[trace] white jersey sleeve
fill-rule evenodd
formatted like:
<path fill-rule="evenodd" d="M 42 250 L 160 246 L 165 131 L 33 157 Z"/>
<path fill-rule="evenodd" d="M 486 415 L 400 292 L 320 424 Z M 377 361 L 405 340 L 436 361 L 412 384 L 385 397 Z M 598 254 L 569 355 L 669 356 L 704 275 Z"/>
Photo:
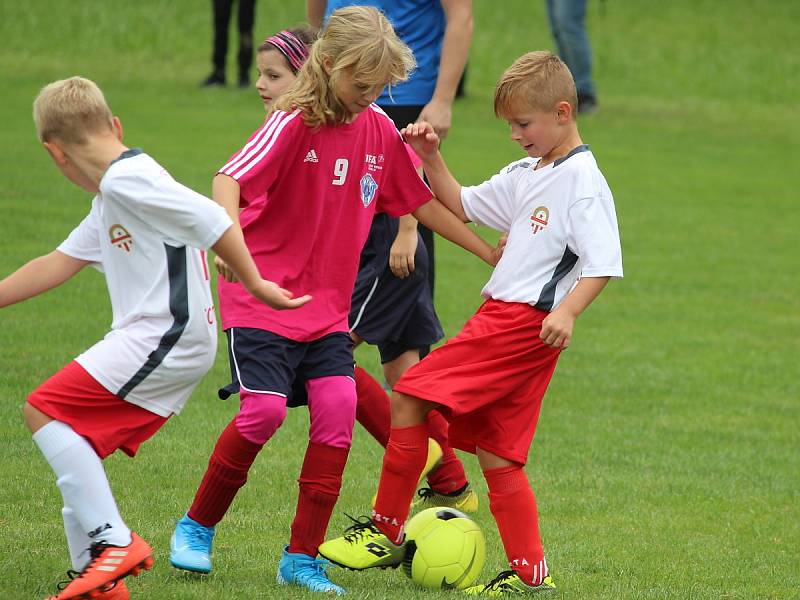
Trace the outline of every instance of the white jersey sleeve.
<path fill-rule="evenodd" d="M 57 248 L 59 252 L 74 258 L 91 262 L 98 266 L 102 261 L 102 256 L 100 238 L 100 223 L 98 212 L 97 198 L 92 202 L 92 208 L 89 213 L 82 221 Z"/>
<path fill-rule="evenodd" d="M 582 261 L 581 277 L 623 277 L 622 260 L 617 220 L 614 206 L 609 194 L 582 198 L 572 203 L 569 209 L 569 220 L 577 252 Z"/>
<path fill-rule="evenodd" d="M 152 174 L 145 174 L 132 162 L 127 164 L 123 161 L 122 167 L 135 167 L 130 169 L 122 168 L 115 169 L 112 176 L 101 181 L 101 191 L 120 205 L 124 206 L 166 237 L 175 241 L 175 246 L 182 245 L 203 249 L 211 247 L 232 224 L 232 220 L 220 205 L 174 180 L 165 169 L 161 169 Z"/>
<path fill-rule="evenodd" d="M 488 180 L 478 186 L 466 186 L 461 188 L 461 200 L 466 216 L 473 222 L 504 232 L 509 231 L 515 215 L 515 190 L 519 173 L 535 163 L 530 159 L 524 159 L 510 164 Z"/>

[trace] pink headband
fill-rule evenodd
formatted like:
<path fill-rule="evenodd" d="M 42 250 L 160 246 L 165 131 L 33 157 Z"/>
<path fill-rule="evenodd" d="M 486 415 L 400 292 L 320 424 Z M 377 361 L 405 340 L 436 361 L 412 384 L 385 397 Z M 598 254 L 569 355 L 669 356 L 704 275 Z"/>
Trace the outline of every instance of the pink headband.
<path fill-rule="evenodd" d="M 298 72 L 308 57 L 308 49 L 304 43 L 294 34 L 288 30 L 284 30 L 267 39 L 266 42 L 270 44 L 283 54 L 295 73 Z"/>

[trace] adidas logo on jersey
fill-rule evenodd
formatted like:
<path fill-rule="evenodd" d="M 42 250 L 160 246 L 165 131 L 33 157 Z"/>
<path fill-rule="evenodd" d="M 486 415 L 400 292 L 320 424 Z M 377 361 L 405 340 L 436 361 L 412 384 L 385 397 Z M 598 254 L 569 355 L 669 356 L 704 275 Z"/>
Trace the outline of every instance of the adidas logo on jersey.
<path fill-rule="evenodd" d="M 314 149 L 311 149 L 307 154 L 304 160 L 304 163 L 309 162 L 318 163 L 319 161 L 317 157 L 316 153 Z"/>

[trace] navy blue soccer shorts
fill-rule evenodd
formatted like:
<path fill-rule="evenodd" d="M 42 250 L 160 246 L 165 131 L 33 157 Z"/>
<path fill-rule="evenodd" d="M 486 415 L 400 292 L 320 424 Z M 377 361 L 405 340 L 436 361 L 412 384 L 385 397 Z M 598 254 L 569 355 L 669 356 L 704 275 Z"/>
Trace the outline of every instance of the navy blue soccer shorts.
<path fill-rule="evenodd" d="M 382 363 L 390 362 L 408 350 L 419 349 L 421 357 L 427 354 L 430 346 L 441 339 L 444 334 L 434 307 L 428 279 L 428 255 L 424 244 L 419 240 L 415 257 L 415 270 L 406 278 L 397 278 L 389 268 L 390 249 L 398 231 L 399 219 L 380 213 L 374 218 L 367 241 L 361 255 L 361 260 L 352 299 L 349 321 L 351 330 L 368 343 L 378 347 Z"/>
<path fill-rule="evenodd" d="M 286 396 L 288 407 L 307 405 L 305 382 L 311 379 L 334 376 L 354 377 L 353 342 L 350 336 L 344 332 L 333 333 L 311 342 L 297 342 L 269 331 L 253 328 L 233 328 L 226 330 L 232 382 L 217 391 L 219 396 L 223 400 L 239 392 L 241 387 L 256 392 L 269 392 Z"/>

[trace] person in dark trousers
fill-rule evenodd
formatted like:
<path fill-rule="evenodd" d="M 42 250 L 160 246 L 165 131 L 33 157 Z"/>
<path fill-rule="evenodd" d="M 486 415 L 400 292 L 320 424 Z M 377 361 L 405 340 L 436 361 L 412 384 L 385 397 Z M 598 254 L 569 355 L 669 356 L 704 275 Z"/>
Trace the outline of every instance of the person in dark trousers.
<path fill-rule="evenodd" d="M 548 16 L 551 32 L 555 41 L 558 54 L 568 67 L 574 78 L 577 90 L 578 104 L 578 113 L 587 114 L 593 112 L 597 109 L 597 96 L 594 81 L 592 77 L 592 53 L 585 22 L 587 0 L 546 0 Z"/>
<path fill-rule="evenodd" d="M 228 48 L 228 33 L 230 20 L 233 10 L 234 0 L 212 0 L 214 32 L 213 52 L 212 57 L 213 70 L 209 76 L 202 82 L 202 86 L 206 87 L 226 85 L 226 59 Z M 238 86 L 244 88 L 250 87 L 250 70 L 253 59 L 253 30 L 255 15 L 255 0 L 238 0 L 238 6 L 237 25 L 239 37 L 239 46 L 237 58 L 238 64 Z"/>

